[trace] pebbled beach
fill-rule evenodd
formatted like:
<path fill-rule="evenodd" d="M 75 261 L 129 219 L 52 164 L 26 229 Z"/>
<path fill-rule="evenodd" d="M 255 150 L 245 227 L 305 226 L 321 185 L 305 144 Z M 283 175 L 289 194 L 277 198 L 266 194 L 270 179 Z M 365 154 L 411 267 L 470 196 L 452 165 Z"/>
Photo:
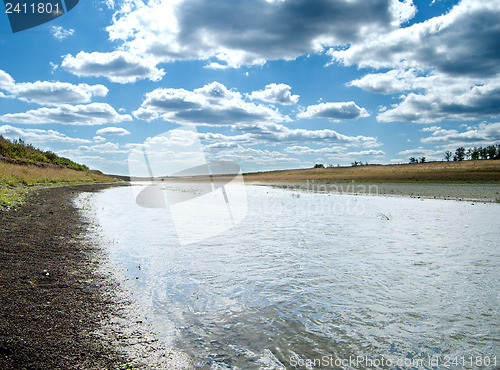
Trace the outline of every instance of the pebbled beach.
<path fill-rule="evenodd" d="M 99 245 L 92 241 L 88 232 L 89 224 L 73 204 L 74 197 L 81 192 L 96 192 L 110 185 L 81 185 L 36 190 L 24 205 L 16 209 L 0 210 L 0 369 L 123 369 L 136 368 L 187 369 L 192 367 L 187 357 L 158 341 L 151 332 L 147 322 L 134 307 L 116 278 L 106 265 L 106 255 Z"/>

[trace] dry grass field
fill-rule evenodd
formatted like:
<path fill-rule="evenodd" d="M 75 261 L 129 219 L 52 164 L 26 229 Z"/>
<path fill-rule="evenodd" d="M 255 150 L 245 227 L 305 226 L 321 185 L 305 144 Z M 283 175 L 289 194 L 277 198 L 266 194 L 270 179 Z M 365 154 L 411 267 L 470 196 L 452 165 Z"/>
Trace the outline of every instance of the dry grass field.
<path fill-rule="evenodd" d="M 0 184 L 7 185 L 14 185 L 21 184 L 28 185 L 44 183 L 77 182 L 82 182 L 109 181 L 109 177 L 94 171 L 78 171 L 48 164 L 44 166 L 30 165 L 24 165 L 8 163 L 0 161 Z"/>
<path fill-rule="evenodd" d="M 91 171 L 87 166 L 76 163 L 67 158 L 61 157 L 52 152 L 38 149 L 20 139 L 11 141 L 0 135 L 0 208 L 14 206 L 23 202 L 27 195 L 33 188 L 43 186 L 54 186 L 73 183 L 89 183 L 117 181 L 117 180 L 98 171 Z"/>
<path fill-rule="evenodd" d="M 42 186 L 52 186 L 64 184 L 106 182 L 115 181 L 114 179 L 95 171 L 79 171 L 60 166 L 50 164 L 36 165 L 18 164 L 10 163 L 0 160 L 0 207 L 14 205 L 22 202 L 31 189 Z"/>
<path fill-rule="evenodd" d="M 416 182 L 429 183 L 491 183 L 496 184 L 500 183 L 500 160 L 476 160 L 472 161 L 442 162 L 434 162 L 410 164 L 388 165 L 375 165 L 344 167 L 318 168 L 274 171 L 244 174 L 245 182 L 300 182 L 310 180 L 321 182 L 379 182 L 402 183 Z"/>

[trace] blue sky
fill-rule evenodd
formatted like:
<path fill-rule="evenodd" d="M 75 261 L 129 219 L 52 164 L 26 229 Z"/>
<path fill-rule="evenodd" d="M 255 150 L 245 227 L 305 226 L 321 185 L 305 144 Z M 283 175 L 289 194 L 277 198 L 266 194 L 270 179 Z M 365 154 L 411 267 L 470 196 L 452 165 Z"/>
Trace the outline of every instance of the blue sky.
<path fill-rule="evenodd" d="M 200 140 L 208 159 L 236 161 L 246 171 L 312 167 L 315 163 L 349 165 L 354 161 L 374 163 L 406 163 L 410 156 L 442 161 L 445 150 L 500 143 L 500 0 L 427 1 L 395 0 L 158 0 L 154 1 L 86 0 L 81 2 L 67 14 L 40 26 L 13 34 L 4 10 L 0 20 L 0 134 L 9 138 L 19 138 L 107 173 L 128 174 L 128 154 L 139 144 L 152 142 L 154 137 L 168 130 L 187 140 Z M 195 127 L 197 132 L 184 130 L 183 126 Z"/>

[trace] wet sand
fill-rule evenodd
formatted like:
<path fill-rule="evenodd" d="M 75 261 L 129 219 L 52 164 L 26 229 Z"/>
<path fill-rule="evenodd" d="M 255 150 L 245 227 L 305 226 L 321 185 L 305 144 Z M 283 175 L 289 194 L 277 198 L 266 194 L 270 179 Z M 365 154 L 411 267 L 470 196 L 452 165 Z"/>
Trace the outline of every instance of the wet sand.
<path fill-rule="evenodd" d="M 73 204 L 73 198 L 80 192 L 95 192 L 108 186 L 102 185 L 82 185 L 73 187 L 63 187 L 37 190 L 29 199 L 27 203 L 16 210 L 0 210 L 0 369 L 83 369 L 174 368 L 192 368 L 187 357 L 162 343 L 154 337 L 147 322 L 129 299 L 107 264 L 105 252 L 89 236 L 89 225 Z"/>
<path fill-rule="evenodd" d="M 354 182 L 334 183 L 317 182 L 313 181 L 281 182 L 266 181 L 254 182 L 244 181 L 248 185 L 258 185 L 271 186 L 315 192 L 325 192 L 355 194 L 370 195 L 405 196 L 433 199 L 444 199 L 489 202 L 500 202 L 500 184 L 450 184 L 428 183 L 358 183 Z"/>

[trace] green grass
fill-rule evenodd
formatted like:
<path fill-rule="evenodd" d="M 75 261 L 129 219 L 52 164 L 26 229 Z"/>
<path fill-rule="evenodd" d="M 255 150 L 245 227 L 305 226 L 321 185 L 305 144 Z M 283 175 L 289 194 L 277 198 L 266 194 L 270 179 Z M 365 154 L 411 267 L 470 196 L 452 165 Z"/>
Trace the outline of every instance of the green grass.
<path fill-rule="evenodd" d="M 117 180 L 98 171 L 89 170 L 87 166 L 81 165 L 66 158 L 59 157 L 53 153 L 42 151 L 20 141 L 11 142 L 0 136 L 0 207 L 16 207 L 26 202 L 31 190 L 47 187 L 77 184 L 82 183 L 94 183 L 113 182 Z"/>
<path fill-rule="evenodd" d="M 7 163 L 0 161 L 0 207 L 16 207 L 25 203 L 32 191 L 37 189 L 49 187 L 80 184 L 85 183 L 107 183 L 117 181 L 113 178 L 96 171 L 79 171 L 67 168 L 50 167 L 46 168 L 33 165 L 23 165 Z"/>
<path fill-rule="evenodd" d="M 15 163 L 30 164 L 35 164 L 48 163 L 76 170 L 81 171 L 90 170 L 87 166 L 76 163 L 67 158 L 61 157 L 50 151 L 43 151 L 34 147 L 30 144 L 25 143 L 22 139 L 12 141 L 12 142 L 0 135 L 0 156 Z"/>
<path fill-rule="evenodd" d="M 29 193 L 28 189 L 24 187 L 10 187 L 0 186 L 0 207 L 10 207 L 19 205 L 23 204 L 27 197 Z"/>

